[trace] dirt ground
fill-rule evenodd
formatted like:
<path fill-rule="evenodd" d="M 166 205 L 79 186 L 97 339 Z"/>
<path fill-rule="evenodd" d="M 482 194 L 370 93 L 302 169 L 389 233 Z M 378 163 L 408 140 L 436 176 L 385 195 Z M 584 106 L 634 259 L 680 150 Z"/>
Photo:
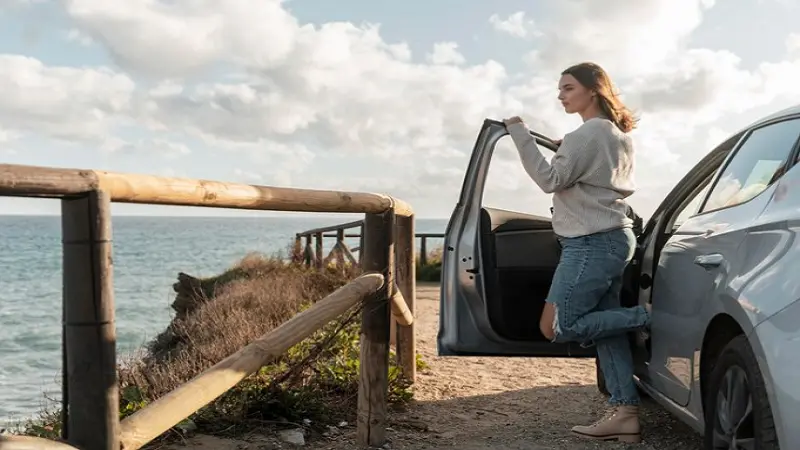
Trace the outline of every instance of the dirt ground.
<path fill-rule="evenodd" d="M 685 450 L 702 449 L 702 438 L 691 429 L 670 416 L 653 402 L 646 399 L 643 408 L 643 444 L 633 445 L 587 441 L 571 436 L 569 430 L 573 425 L 590 423 L 603 414 L 605 399 L 596 389 L 594 360 L 584 359 L 528 358 L 441 358 L 436 356 L 436 337 L 438 325 L 438 285 L 422 284 L 418 286 L 417 309 L 417 348 L 429 366 L 426 370 L 419 372 L 414 401 L 403 411 L 391 411 L 387 448 L 414 450 L 431 449 L 490 450 L 543 450 L 622 449 Z M 206 436 L 197 436 L 182 445 L 173 445 L 172 450 L 198 449 L 241 450 L 297 448 L 270 436 L 257 436 L 241 441 L 222 440 Z M 310 436 L 304 448 L 315 450 L 336 450 L 355 449 L 355 425 L 350 424 L 327 436 Z"/>

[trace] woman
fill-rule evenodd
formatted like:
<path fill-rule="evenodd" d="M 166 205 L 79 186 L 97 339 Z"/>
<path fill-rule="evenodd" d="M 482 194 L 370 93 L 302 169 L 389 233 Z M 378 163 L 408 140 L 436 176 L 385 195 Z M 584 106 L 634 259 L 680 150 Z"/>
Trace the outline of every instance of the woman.
<path fill-rule="evenodd" d="M 593 439 L 616 440 L 635 443 L 641 441 L 638 408 L 640 400 L 633 378 L 633 361 L 627 333 L 650 326 L 649 310 L 642 307 L 620 308 L 623 271 L 632 258 L 636 241 L 625 201 L 634 191 L 633 171 L 634 161 L 632 142 L 627 133 L 635 127 L 636 121 L 629 110 L 619 100 L 605 71 L 594 63 L 582 63 L 566 69 L 561 76 L 558 97 L 567 113 L 578 113 L 584 121 L 579 128 L 565 136 L 550 163 L 546 161 L 522 120 L 518 116 L 505 120 L 505 125 L 517 148 L 525 170 L 544 192 L 553 194 L 553 228 L 562 246 L 561 258 L 554 277 L 540 323 L 541 332 L 554 342 L 578 341 L 583 346 L 596 345 L 600 365 L 610 394 L 611 412 L 593 425 L 572 427 L 575 434 Z"/>

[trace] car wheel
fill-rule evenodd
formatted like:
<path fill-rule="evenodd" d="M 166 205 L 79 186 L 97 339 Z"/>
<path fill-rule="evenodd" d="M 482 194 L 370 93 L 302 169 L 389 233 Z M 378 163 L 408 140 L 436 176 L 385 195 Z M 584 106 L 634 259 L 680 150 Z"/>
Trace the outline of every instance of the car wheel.
<path fill-rule="evenodd" d="M 610 396 L 610 393 L 607 388 L 605 383 L 605 379 L 599 363 L 599 359 L 595 358 L 596 372 L 597 387 L 599 392 L 606 396 Z"/>
<path fill-rule="evenodd" d="M 715 363 L 706 387 L 705 398 L 705 448 L 709 450 L 714 449 L 747 449 L 778 450 L 779 446 L 771 410 L 763 380 L 754 355 L 745 336 L 736 336 L 722 351 Z"/>

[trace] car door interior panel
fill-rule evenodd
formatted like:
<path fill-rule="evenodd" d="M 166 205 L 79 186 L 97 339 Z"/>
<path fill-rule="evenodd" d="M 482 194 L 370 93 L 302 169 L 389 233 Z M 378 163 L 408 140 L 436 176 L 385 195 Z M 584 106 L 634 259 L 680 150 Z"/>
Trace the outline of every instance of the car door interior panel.
<path fill-rule="evenodd" d="M 489 320 L 494 330 L 506 339 L 529 341 L 546 341 L 537 324 L 560 256 L 560 248 L 549 218 L 490 208 L 481 208 L 481 245 L 486 291 L 486 304 Z"/>
<path fill-rule="evenodd" d="M 507 132 L 503 123 L 486 119 L 478 136 L 464 179 L 460 197 L 447 228 L 442 268 L 440 324 L 437 342 L 439 354 L 444 356 L 469 355 L 508 356 L 585 357 L 595 356 L 595 348 L 584 348 L 575 343 L 552 343 L 540 333 L 539 322 L 560 255 L 560 246 L 552 229 L 551 218 L 485 207 L 482 201 L 488 167 L 496 144 Z M 548 137 L 534 134 L 541 147 L 554 151 L 558 148 Z"/>

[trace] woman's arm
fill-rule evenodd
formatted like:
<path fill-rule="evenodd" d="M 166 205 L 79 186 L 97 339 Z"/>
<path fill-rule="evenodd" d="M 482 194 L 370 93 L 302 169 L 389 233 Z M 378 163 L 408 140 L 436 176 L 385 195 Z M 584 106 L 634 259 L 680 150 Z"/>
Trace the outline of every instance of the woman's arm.
<path fill-rule="evenodd" d="M 520 120 L 509 119 L 506 127 L 516 146 L 524 168 L 529 175 L 545 193 L 551 193 L 565 189 L 573 185 L 585 173 L 590 160 L 587 156 L 586 147 L 590 140 L 586 137 L 586 133 L 572 133 L 565 136 L 562 142 L 549 164 L 545 158 L 539 150 L 534 137 L 530 134 L 527 126 Z"/>

